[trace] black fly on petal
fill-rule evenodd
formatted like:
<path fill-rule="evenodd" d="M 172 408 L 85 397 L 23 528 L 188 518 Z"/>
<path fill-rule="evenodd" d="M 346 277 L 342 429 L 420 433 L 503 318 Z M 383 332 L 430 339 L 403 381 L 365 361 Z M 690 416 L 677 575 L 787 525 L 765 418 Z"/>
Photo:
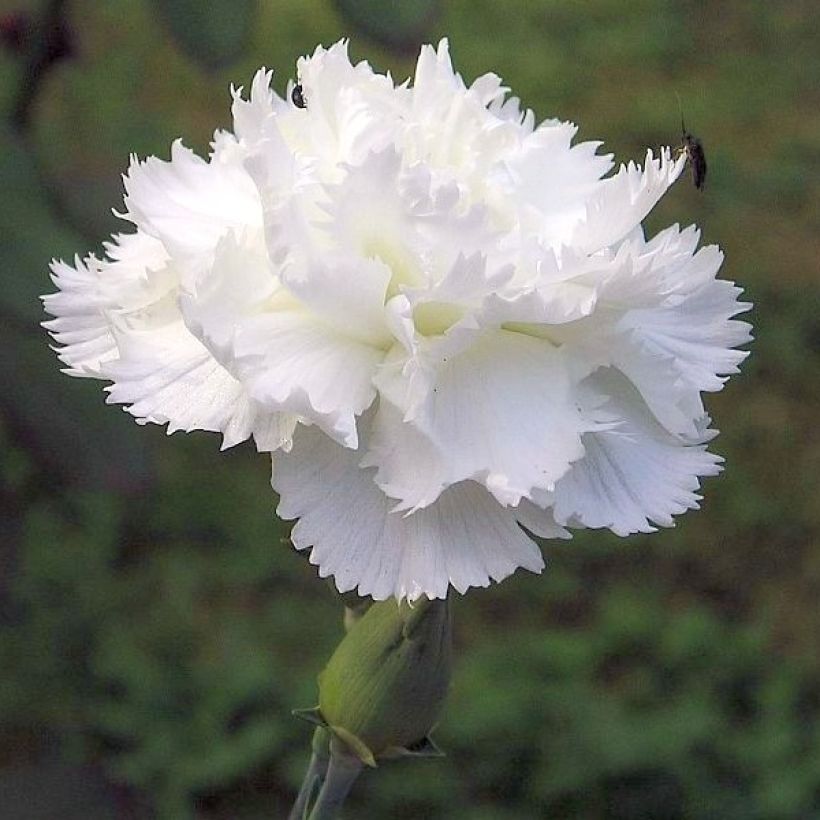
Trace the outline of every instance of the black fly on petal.
<path fill-rule="evenodd" d="M 686 155 L 692 169 L 693 181 L 696 189 L 702 190 L 704 186 L 707 170 L 707 166 L 704 149 L 700 140 L 684 129 L 683 134 L 683 144 L 681 149 Z"/>
<path fill-rule="evenodd" d="M 303 90 L 301 84 L 296 84 L 293 88 L 291 94 L 291 100 L 295 106 L 301 109 L 305 109 L 307 106 L 306 101 L 303 94 Z"/>
<path fill-rule="evenodd" d="M 702 190 L 704 186 L 707 170 L 707 166 L 704 149 L 700 139 L 691 134 L 686 128 L 681 107 L 681 120 L 682 144 L 679 151 L 685 154 L 692 169 L 693 182 L 696 189 Z M 680 107 L 680 98 L 678 98 L 679 104 Z"/>

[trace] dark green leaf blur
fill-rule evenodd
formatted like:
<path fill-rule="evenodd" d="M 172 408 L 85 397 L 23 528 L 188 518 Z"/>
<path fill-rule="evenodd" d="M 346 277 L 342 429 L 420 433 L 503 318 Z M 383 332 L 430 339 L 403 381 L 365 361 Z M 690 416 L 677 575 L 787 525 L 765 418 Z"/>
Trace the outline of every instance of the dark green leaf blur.
<path fill-rule="evenodd" d="M 271 0 L 199 3 L 176 0 L 0 0 L 0 819 L 5 820 L 250 820 L 286 817 L 308 758 L 311 729 L 289 713 L 317 702 L 315 678 L 343 633 L 340 603 L 288 542 L 288 528 L 275 518 L 268 461 L 246 445 L 220 455 L 217 436 L 139 428 L 121 409 L 105 406 L 100 382 L 65 378 L 39 324 L 49 258 L 93 251 L 122 224 L 113 215 L 129 153 L 167 155 L 174 137 L 203 152 L 215 127 L 229 125 L 229 83 L 247 85 L 258 66 L 270 66 L 282 92 L 299 56 L 349 35 L 352 55 L 402 79 L 411 72 L 418 42 L 449 36 L 456 66 L 468 79 L 495 70 L 537 115 L 580 122 L 582 139 L 603 139 L 623 162 L 680 139 L 679 93 L 689 129 L 703 140 L 711 170 L 704 193 L 682 178 L 650 217 L 650 234 L 673 222 L 700 224 L 705 241 L 725 248 L 724 277 L 741 282 L 754 304 L 755 342 L 742 374 L 707 402 L 721 433 L 714 446 L 728 461 L 723 476 L 706 481 L 703 510 L 686 515 L 676 529 L 628 539 L 581 531 L 572 542 L 544 544 L 549 566 L 541 577 L 519 573 L 499 586 L 455 600 L 454 689 L 436 737 L 448 758 L 388 762 L 359 780 L 348 803 L 347 817 L 494 820 L 817 820 L 820 816 L 820 51 L 816 3 L 805 0 L 759 3 L 682 0 L 444 0 L 439 1 Z"/>

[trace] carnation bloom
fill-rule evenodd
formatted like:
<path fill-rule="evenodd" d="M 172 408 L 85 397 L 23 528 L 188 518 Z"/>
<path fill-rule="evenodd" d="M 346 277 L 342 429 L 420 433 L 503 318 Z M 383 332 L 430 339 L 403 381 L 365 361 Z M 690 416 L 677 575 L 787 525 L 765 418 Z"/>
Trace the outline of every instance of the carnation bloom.
<path fill-rule="evenodd" d="M 747 308 L 733 284 L 715 278 L 723 256 L 714 245 L 698 249 L 698 230 L 673 226 L 647 241 L 640 223 L 683 170 L 685 159 L 666 149 L 612 172 L 611 156 L 598 154 L 599 142 L 572 143 L 577 127 L 554 119 L 537 123 L 492 73 L 468 85 L 453 70 L 445 40 L 436 48 L 422 48 L 412 83 L 398 85 L 363 62 L 351 65 L 345 41 L 300 60 L 296 69 L 306 107 L 270 90 L 271 73 L 258 71 L 248 96 L 233 90 L 233 132 L 217 131 L 207 161 L 175 142 L 170 161 L 132 159 L 125 179 L 125 218 L 137 228 L 106 243 L 105 256 L 52 264 L 57 293 L 44 298 L 66 373 L 109 380 L 108 402 L 122 404 L 140 422 L 168 424 L 168 432 L 199 429 L 222 433 L 224 448 L 252 437 L 258 450 L 274 452 L 273 482 L 283 519 L 297 519 L 291 539 L 340 588 L 375 597 L 438 597 L 503 578 L 520 566 L 538 572 L 544 563 L 530 535 L 568 537 L 567 527 L 607 528 L 622 536 L 673 524 L 673 516 L 698 506 L 699 477 L 718 473 L 720 458 L 705 450 L 711 433 L 700 394 L 719 390 L 746 354 L 733 348 L 749 340 L 749 326 L 731 317 Z"/>

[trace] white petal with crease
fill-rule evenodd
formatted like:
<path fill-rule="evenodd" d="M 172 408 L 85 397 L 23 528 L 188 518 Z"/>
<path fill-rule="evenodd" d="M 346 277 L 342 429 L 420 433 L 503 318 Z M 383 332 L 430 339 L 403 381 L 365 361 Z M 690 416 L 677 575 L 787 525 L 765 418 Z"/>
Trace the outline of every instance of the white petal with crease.
<path fill-rule="evenodd" d="M 396 598 L 445 597 L 450 584 L 459 592 L 502 579 L 520 567 L 539 573 L 544 564 L 538 549 L 517 524 L 513 513 L 500 506 L 482 487 L 470 481 L 451 486 L 432 507 L 407 516 L 390 510 L 391 504 L 373 481 L 373 471 L 359 469 L 357 452 L 344 449 L 313 428 L 299 428 L 290 454 L 276 456 L 272 484 L 281 497 L 278 513 L 284 519 L 299 519 L 291 535 L 297 549 L 311 549 L 310 558 L 323 576 L 332 575 L 340 591 L 354 590 L 377 599 Z"/>
<path fill-rule="evenodd" d="M 220 237 L 231 227 L 241 228 L 260 224 L 262 216 L 256 187 L 238 159 L 213 157 L 210 162 L 202 159 L 177 140 L 172 147 L 171 160 L 166 162 L 153 157 L 141 162 L 134 157 L 125 178 L 127 217 L 142 230 L 160 240 L 168 251 L 183 256 L 211 252 Z"/>
<path fill-rule="evenodd" d="M 700 477 L 717 475 L 721 458 L 707 452 L 704 445 L 686 443 L 666 432 L 653 418 L 637 393 L 624 378 L 613 372 L 601 371 L 588 379 L 587 386 L 601 420 L 617 424 L 611 429 L 585 434 L 583 438 L 586 454 L 555 487 L 554 510 L 557 521 L 567 525 L 610 529 L 622 536 L 637 532 L 652 532 L 655 528 L 651 525 L 673 526 L 673 516 L 698 507 Z"/>
<path fill-rule="evenodd" d="M 295 311 L 278 311 L 252 317 L 244 321 L 234 337 L 230 367 L 254 399 L 270 410 L 303 416 L 319 424 L 326 433 L 349 447 L 357 447 L 356 417 L 369 407 L 376 395 L 372 380 L 377 366 L 384 355 L 382 351 L 347 338 L 318 323 L 310 315 Z"/>
<path fill-rule="evenodd" d="M 422 413 L 416 415 L 413 424 L 391 422 L 387 413 L 377 416 L 367 464 L 379 467 L 376 480 L 388 495 L 400 500 L 402 509 L 415 509 L 431 504 L 447 485 L 469 478 L 482 483 L 502 504 L 514 506 L 538 488 L 551 490 L 555 483 L 584 452 L 580 434 L 594 426 L 579 412 L 562 355 L 548 342 L 518 333 L 499 331 L 486 334 L 467 351 L 439 364 L 435 382 Z M 429 439 L 435 470 L 415 471 L 412 458 L 420 435 Z"/>
<path fill-rule="evenodd" d="M 204 430 L 223 434 L 223 450 L 254 436 L 259 450 L 267 451 L 289 446 L 296 419 L 288 414 L 271 412 L 251 399 L 246 388 L 229 374 L 188 331 L 180 320 L 161 329 L 133 330 L 118 334 L 119 358 L 103 367 L 103 377 L 114 381 L 108 389 L 108 403 L 125 404 L 128 412 L 143 423 L 168 424 L 168 434 L 178 431 Z"/>
<path fill-rule="evenodd" d="M 585 218 L 575 229 L 572 236 L 572 246 L 591 253 L 611 245 L 622 239 L 643 220 L 681 173 L 686 161 L 685 154 L 674 160 L 669 148 L 662 150 L 659 158 L 655 158 L 651 151 L 647 151 L 644 169 L 633 163 L 621 167 L 616 175 L 602 180 L 587 204 Z"/>

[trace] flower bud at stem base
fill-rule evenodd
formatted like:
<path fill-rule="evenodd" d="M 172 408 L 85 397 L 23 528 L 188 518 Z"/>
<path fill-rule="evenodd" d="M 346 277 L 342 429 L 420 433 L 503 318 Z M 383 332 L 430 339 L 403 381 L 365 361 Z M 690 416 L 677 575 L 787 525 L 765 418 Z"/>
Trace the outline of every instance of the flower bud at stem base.
<path fill-rule="evenodd" d="M 423 599 L 412 604 L 391 599 L 360 608 L 356 618 L 346 617 L 346 634 L 319 676 L 319 706 L 293 713 L 315 725 L 313 756 L 300 793 L 289 820 L 314 820 L 334 817 L 363 766 L 377 767 L 377 762 L 403 756 L 422 757 L 443 756 L 429 736 L 440 714 L 449 688 L 451 661 L 451 615 L 448 601 Z M 306 814 L 311 799 L 323 778 L 314 808 Z"/>

